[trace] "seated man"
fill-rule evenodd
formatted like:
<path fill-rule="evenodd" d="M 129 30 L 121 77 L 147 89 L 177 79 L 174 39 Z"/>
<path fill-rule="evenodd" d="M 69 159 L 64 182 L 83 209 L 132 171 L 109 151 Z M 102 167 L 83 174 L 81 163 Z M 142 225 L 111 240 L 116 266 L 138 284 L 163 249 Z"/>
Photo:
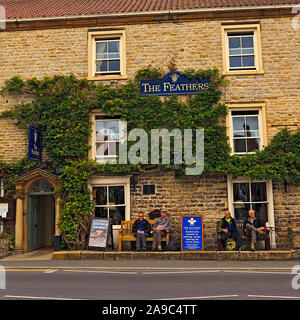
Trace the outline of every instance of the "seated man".
<path fill-rule="evenodd" d="M 237 245 L 237 250 L 240 250 L 244 248 L 243 242 L 241 236 L 238 231 L 236 225 L 235 219 L 231 217 L 231 214 L 229 210 L 225 210 L 225 216 L 222 218 L 218 224 L 218 229 L 221 233 L 221 240 L 224 250 L 226 246 L 226 241 L 229 237 L 233 238 Z"/>
<path fill-rule="evenodd" d="M 257 233 L 261 233 L 262 235 L 265 231 L 265 228 L 263 223 L 260 219 L 255 216 L 255 212 L 252 208 L 250 211 L 249 209 L 249 215 L 247 219 L 245 221 L 243 225 L 243 229 L 246 234 L 250 237 L 251 241 L 251 251 L 255 251 L 255 247 L 257 239 Z"/>
<path fill-rule="evenodd" d="M 139 212 L 138 217 L 138 218 L 134 223 L 132 227 L 132 230 L 136 238 L 136 251 L 142 251 L 140 250 L 146 251 L 146 239 L 149 235 L 151 230 L 151 226 L 149 222 L 148 221 L 144 219 L 144 215 L 143 212 Z"/>
<path fill-rule="evenodd" d="M 167 214 L 166 210 L 161 210 L 161 217 L 157 218 L 153 226 L 153 236 L 152 251 L 156 251 L 156 247 L 158 251 L 161 251 L 162 249 L 161 244 L 161 240 L 162 236 L 165 236 L 166 232 L 166 230 L 170 230 L 172 224 L 171 219 Z"/>

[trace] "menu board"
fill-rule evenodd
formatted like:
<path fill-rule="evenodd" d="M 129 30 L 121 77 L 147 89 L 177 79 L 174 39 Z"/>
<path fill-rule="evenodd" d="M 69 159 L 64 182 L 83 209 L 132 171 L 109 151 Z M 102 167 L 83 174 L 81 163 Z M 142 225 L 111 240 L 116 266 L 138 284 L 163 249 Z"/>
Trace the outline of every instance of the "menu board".
<path fill-rule="evenodd" d="M 186 215 L 181 217 L 181 250 L 203 250 L 203 216 L 199 215 Z"/>
<path fill-rule="evenodd" d="M 89 242 L 88 246 L 91 247 L 96 247 L 105 248 L 107 244 L 107 239 L 109 227 L 109 223 L 110 223 L 109 219 L 95 218 L 92 219 L 90 234 L 89 237 Z"/>

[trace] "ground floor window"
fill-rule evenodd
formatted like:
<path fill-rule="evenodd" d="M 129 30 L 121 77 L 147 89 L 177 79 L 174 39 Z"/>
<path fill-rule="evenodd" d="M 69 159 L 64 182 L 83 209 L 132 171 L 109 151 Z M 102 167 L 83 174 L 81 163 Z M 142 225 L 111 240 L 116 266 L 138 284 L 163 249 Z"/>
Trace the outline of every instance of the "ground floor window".
<path fill-rule="evenodd" d="M 272 181 L 267 180 L 263 181 L 252 181 L 241 177 L 234 179 L 228 178 L 228 193 L 229 207 L 234 217 L 239 220 L 244 220 L 248 215 L 249 210 L 252 209 L 256 211 L 256 216 L 262 220 L 263 222 L 273 224 L 274 220 L 273 209 Z"/>
<path fill-rule="evenodd" d="M 95 203 L 95 217 L 106 218 L 111 218 L 114 225 L 119 225 L 123 219 L 125 221 L 126 202 L 125 204 L 125 186 L 113 186 L 105 185 L 107 186 L 93 187 L 93 196 Z"/>
<path fill-rule="evenodd" d="M 267 189 L 266 182 L 233 182 L 233 198 L 234 216 L 238 219 L 246 218 L 250 209 L 255 210 L 256 216 L 266 223 L 268 220 L 268 204 Z"/>
<path fill-rule="evenodd" d="M 270 231 L 271 245 L 272 250 L 276 248 L 275 235 L 275 221 L 274 216 L 273 193 L 272 182 L 271 180 L 253 181 L 245 177 L 238 177 L 234 179 L 228 175 L 228 180 L 227 184 L 228 188 L 228 207 L 235 219 L 241 221 L 248 217 L 249 210 L 251 209 L 255 210 L 256 216 L 262 220 L 267 226 Z"/>
<path fill-rule="evenodd" d="M 93 199 L 95 203 L 94 216 L 101 218 L 108 218 L 112 219 L 112 224 L 119 228 L 118 225 L 120 225 L 122 220 L 130 220 L 130 176 L 93 176 L 89 182 L 90 189 L 92 193 Z"/>

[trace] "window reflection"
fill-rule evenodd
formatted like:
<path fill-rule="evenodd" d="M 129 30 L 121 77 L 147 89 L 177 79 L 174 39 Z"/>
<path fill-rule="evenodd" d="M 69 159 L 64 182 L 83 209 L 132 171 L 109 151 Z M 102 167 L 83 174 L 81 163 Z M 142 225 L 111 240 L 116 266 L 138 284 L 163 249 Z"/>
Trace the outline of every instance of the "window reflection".
<path fill-rule="evenodd" d="M 265 222 L 269 221 L 268 220 L 268 208 L 267 189 L 266 182 L 238 182 L 240 183 L 235 182 L 233 185 L 233 198 L 234 214 L 237 219 L 243 219 L 248 217 L 248 213 L 250 209 L 254 209 L 257 217 L 258 217 Z"/>
<path fill-rule="evenodd" d="M 125 205 L 125 193 L 124 186 L 103 186 L 99 187 L 93 187 L 93 197 L 96 204 L 94 213 L 95 217 L 106 218 L 111 218 L 112 224 L 117 225 L 121 224 L 121 221 L 125 219 L 126 203 Z"/>

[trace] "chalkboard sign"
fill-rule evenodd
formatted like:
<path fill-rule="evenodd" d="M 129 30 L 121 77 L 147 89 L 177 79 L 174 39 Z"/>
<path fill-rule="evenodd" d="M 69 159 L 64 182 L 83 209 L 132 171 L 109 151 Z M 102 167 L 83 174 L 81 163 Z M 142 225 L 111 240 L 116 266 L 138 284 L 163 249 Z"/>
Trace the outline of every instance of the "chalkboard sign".
<path fill-rule="evenodd" d="M 181 223 L 181 250 L 203 250 L 203 216 L 199 215 L 188 215 L 186 216 L 182 216 Z"/>
<path fill-rule="evenodd" d="M 109 223 L 110 223 L 109 219 L 93 218 L 92 220 L 90 233 L 89 238 L 89 247 L 98 247 L 105 248 L 107 244 L 108 233 L 109 229 Z"/>

